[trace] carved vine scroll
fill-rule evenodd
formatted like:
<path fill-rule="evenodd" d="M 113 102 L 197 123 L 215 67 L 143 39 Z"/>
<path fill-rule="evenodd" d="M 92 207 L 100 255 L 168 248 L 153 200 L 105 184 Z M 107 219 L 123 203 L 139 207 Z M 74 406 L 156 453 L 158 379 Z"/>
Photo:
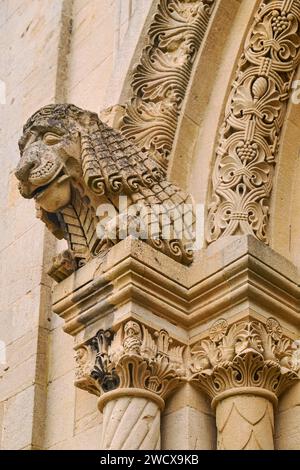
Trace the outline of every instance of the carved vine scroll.
<path fill-rule="evenodd" d="M 280 138 L 293 78 L 300 59 L 300 2 L 296 0 L 262 0 L 252 26 L 246 39 L 228 101 L 221 130 L 212 177 L 212 189 L 208 207 L 207 242 L 211 243 L 221 237 L 234 235 L 251 234 L 263 242 L 268 243 L 267 229 L 269 218 L 269 201 L 273 185 L 274 171 Z"/>
<path fill-rule="evenodd" d="M 134 70 L 132 83 L 133 97 L 126 107 L 121 130 L 127 137 L 134 140 L 140 147 L 148 152 L 166 169 L 169 155 L 171 151 L 181 107 L 189 81 L 194 61 L 203 39 L 215 4 L 215 0 L 161 0 L 158 4 L 156 12 L 148 32 L 149 42 L 143 50 L 141 60 Z"/>

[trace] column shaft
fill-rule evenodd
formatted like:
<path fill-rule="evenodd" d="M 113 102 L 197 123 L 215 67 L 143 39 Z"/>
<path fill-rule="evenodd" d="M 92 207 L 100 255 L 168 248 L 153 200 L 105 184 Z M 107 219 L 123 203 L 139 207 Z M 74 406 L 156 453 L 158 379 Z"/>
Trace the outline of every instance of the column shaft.
<path fill-rule="evenodd" d="M 216 421 L 218 433 L 218 440 L 217 444 L 219 450 L 274 450 L 274 417 L 273 404 L 266 398 L 258 396 L 245 394 L 241 395 L 229 396 L 218 403 L 216 409 Z"/>
<path fill-rule="evenodd" d="M 102 448 L 106 450 L 156 450 L 160 449 L 160 427 L 161 413 L 158 404 L 147 398 L 131 396 L 124 396 L 109 401 L 104 405 L 103 414 Z"/>

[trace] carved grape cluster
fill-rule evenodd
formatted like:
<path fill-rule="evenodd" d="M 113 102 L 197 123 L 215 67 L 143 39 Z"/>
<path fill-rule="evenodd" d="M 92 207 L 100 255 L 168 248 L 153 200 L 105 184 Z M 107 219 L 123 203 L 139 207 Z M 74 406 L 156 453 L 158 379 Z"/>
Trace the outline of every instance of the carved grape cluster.
<path fill-rule="evenodd" d="M 253 160 L 256 158 L 258 149 L 258 145 L 256 143 L 252 142 L 245 142 L 241 141 L 237 147 L 237 154 L 243 163 L 245 162 L 248 163 L 248 162 Z"/>
<path fill-rule="evenodd" d="M 278 11 L 274 11 L 272 17 L 273 15 L 273 17 L 271 22 L 274 33 L 280 33 L 287 29 L 289 25 L 289 21 L 285 12 L 282 12 L 281 15 Z"/>

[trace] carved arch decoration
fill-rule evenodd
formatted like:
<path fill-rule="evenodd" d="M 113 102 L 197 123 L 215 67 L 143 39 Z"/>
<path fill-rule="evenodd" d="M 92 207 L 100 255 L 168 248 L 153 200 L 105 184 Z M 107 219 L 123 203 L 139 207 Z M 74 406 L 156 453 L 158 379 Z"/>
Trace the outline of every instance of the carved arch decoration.
<path fill-rule="evenodd" d="M 157 4 L 155 13 L 147 34 L 148 42 L 144 48 L 139 62 L 133 71 L 131 87 L 133 96 L 125 106 L 125 111 L 122 121 L 121 130 L 125 136 L 131 139 L 144 150 L 148 152 L 166 169 L 174 138 L 182 105 L 190 79 L 195 59 L 203 40 L 217 0 L 160 0 Z"/>
<path fill-rule="evenodd" d="M 273 186 L 274 173 L 281 135 L 294 76 L 300 62 L 300 2 L 296 0 L 262 0 L 245 42 L 227 103 L 223 123 L 221 127 L 213 169 L 210 195 L 208 199 L 208 211 L 206 237 L 208 244 L 222 237 L 245 234 L 251 234 L 263 242 L 268 243 L 268 226 L 270 214 L 270 198 Z"/>

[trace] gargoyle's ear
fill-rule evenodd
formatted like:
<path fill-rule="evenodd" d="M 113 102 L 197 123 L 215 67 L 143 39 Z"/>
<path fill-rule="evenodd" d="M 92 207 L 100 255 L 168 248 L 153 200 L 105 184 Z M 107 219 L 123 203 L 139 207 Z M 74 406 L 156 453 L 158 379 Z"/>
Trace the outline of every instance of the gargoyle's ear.
<path fill-rule="evenodd" d="M 89 111 L 85 111 L 81 113 L 79 120 L 80 123 L 84 128 L 88 128 L 94 124 L 96 124 L 99 122 L 99 118 L 97 114 Z"/>

